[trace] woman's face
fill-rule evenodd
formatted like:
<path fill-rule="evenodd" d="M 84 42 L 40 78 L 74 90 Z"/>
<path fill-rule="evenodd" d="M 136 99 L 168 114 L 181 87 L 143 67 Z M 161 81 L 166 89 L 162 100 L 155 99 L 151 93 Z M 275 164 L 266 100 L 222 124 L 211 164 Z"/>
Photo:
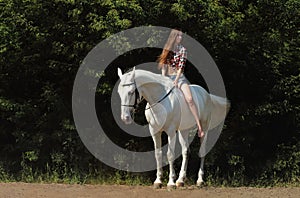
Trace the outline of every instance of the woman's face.
<path fill-rule="evenodd" d="M 175 40 L 175 44 L 177 44 L 181 43 L 182 39 L 183 32 L 182 34 L 182 32 L 178 32 L 178 33 Z"/>

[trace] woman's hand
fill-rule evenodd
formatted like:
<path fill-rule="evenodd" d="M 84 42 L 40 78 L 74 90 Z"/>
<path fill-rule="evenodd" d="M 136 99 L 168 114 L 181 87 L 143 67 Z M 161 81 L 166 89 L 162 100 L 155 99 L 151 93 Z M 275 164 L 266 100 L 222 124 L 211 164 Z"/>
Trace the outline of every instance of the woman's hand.
<path fill-rule="evenodd" d="M 177 71 L 176 77 L 174 81 L 173 82 L 174 86 L 177 87 L 178 87 L 178 81 L 182 72 L 182 68 L 179 68 Z"/>
<path fill-rule="evenodd" d="M 177 89 L 178 85 L 178 80 L 175 79 L 173 82 L 173 84 Z"/>

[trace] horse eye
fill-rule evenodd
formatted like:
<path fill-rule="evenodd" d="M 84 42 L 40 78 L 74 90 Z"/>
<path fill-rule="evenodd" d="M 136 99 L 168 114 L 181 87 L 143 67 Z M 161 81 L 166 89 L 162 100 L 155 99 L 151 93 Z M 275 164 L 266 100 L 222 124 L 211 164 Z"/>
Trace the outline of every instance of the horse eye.
<path fill-rule="evenodd" d="M 134 94 L 134 91 L 131 91 L 127 94 L 132 95 Z"/>

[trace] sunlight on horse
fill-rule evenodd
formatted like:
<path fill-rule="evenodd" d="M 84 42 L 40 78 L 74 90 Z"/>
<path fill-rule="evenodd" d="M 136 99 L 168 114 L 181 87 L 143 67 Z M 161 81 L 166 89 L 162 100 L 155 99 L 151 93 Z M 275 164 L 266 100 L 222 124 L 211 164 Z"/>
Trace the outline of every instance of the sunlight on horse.
<path fill-rule="evenodd" d="M 195 128 L 196 123 L 180 89 L 174 88 L 171 80 L 167 77 L 144 70 L 134 70 L 123 75 L 121 70 L 118 67 L 118 74 L 120 78 L 120 82 L 118 90 L 121 100 L 121 118 L 124 123 L 128 124 L 132 123 L 130 111 L 134 108 L 137 102 L 137 95 L 144 97 L 147 103 L 145 110 L 145 115 L 149 125 L 149 130 L 154 142 L 155 154 L 157 169 L 156 179 L 153 184 L 157 187 L 161 187 L 162 183 L 162 142 L 161 138 L 162 132 L 166 132 L 168 136 L 168 146 L 167 157 L 170 171 L 169 176 L 168 187 L 183 186 L 186 175 L 188 151 L 189 141 L 188 142 L 189 131 Z M 226 99 L 210 94 L 204 89 L 197 85 L 190 85 L 194 101 L 198 109 L 200 121 L 206 136 L 209 131 L 222 123 L 225 118 L 229 108 L 229 103 Z M 179 140 L 182 150 L 182 162 L 179 176 L 175 183 L 176 176 L 174 168 L 175 153 L 176 131 L 178 131 Z M 203 168 L 204 164 L 204 156 L 201 156 L 201 161 L 200 168 L 198 173 L 197 186 L 200 186 L 203 182 L 203 178 L 204 172 Z"/>

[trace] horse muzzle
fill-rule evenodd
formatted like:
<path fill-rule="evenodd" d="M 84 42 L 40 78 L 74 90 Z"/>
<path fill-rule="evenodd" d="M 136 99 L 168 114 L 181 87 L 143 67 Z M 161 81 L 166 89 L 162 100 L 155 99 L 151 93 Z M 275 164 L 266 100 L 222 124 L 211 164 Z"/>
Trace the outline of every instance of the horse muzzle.
<path fill-rule="evenodd" d="M 126 124 L 131 124 L 132 123 L 132 119 L 131 116 L 127 115 L 122 115 L 121 117 L 122 121 Z"/>

